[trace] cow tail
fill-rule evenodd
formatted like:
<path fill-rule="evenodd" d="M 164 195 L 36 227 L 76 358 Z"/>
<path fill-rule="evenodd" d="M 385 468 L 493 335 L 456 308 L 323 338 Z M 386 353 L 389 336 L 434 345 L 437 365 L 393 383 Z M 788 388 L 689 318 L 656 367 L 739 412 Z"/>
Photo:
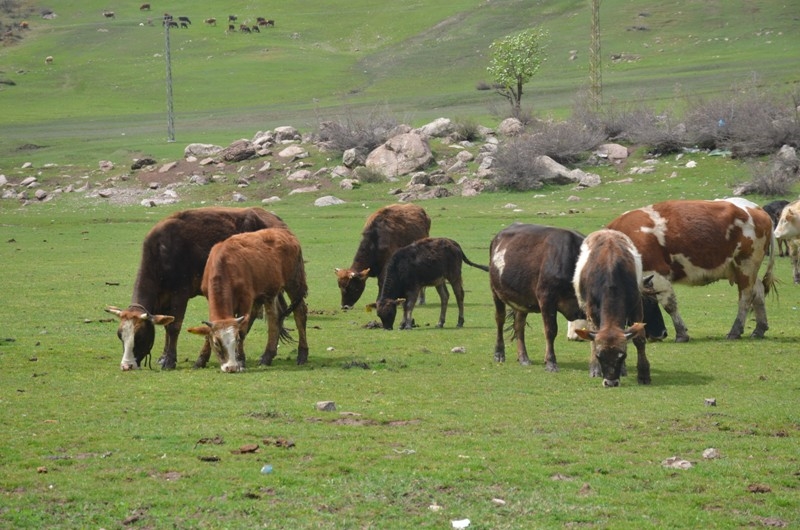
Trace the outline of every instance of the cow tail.
<path fill-rule="evenodd" d="M 463 262 L 471 266 L 482 270 L 488 272 L 490 267 L 478 264 L 477 264 L 469 260 L 466 256 L 462 249 L 461 254 Z"/>
<path fill-rule="evenodd" d="M 765 297 L 771 290 L 776 297 L 778 297 L 777 286 L 777 280 L 775 277 L 773 272 L 775 261 L 777 245 L 777 241 L 773 231 L 771 234 L 769 249 L 769 259 L 766 271 L 762 279 L 762 283 L 764 288 L 764 293 Z"/>
<path fill-rule="evenodd" d="M 284 326 L 284 321 L 289 314 L 293 313 L 299 302 L 303 299 L 296 300 L 287 305 L 285 293 L 281 293 L 278 297 L 278 318 L 279 340 L 284 343 L 294 342 L 294 341 L 289 332 L 290 330 Z"/>

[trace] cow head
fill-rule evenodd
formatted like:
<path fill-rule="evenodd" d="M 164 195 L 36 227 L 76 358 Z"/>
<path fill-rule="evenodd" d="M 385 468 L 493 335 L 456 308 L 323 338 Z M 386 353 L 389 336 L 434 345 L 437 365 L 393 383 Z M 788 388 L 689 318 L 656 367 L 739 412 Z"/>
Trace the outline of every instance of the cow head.
<path fill-rule="evenodd" d="M 797 212 L 795 212 L 791 205 L 784 208 L 784 209 L 774 230 L 775 237 L 779 239 L 791 239 L 800 235 L 800 217 Z"/>
<path fill-rule="evenodd" d="M 661 312 L 657 298 L 657 294 L 653 282 L 654 275 L 651 274 L 643 279 L 642 295 L 643 320 L 646 325 L 646 336 L 649 341 L 660 341 L 665 339 L 668 335 L 668 331 Z"/>
<path fill-rule="evenodd" d="M 155 335 L 155 325 L 168 325 L 174 321 L 174 317 L 162 315 L 152 315 L 142 308 L 131 307 L 125 310 L 112 306 L 108 306 L 105 311 L 115 315 L 119 318 L 120 322 L 118 327 L 117 334 L 123 345 L 123 356 L 121 362 L 121 369 L 125 371 L 140 367 L 143 360 L 150 353 L 154 343 Z"/>
<path fill-rule="evenodd" d="M 241 348 L 242 334 L 245 332 L 249 316 L 245 315 L 237 318 L 231 318 L 210 322 L 204 321 L 202 326 L 188 328 L 189 333 L 205 336 L 211 347 L 216 353 L 219 359 L 221 370 L 225 372 L 239 372 L 244 371 L 245 367 L 242 359 L 239 355 Z"/>
<path fill-rule="evenodd" d="M 351 269 L 344 269 L 336 268 L 335 273 L 337 277 L 338 285 L 341 292 L 341 309 L 351 309 L 357 302 L 365 289 L 370 270 L 369 268 L 359 272 Z"/>
<path fill-rule="evenodd" d="M 623 372 L 627 355 L 627 341 L 639 334 L 644 333 L 645 323 L 635 323 L 624 331 L 614 327 L 605 328 L 598 331 L 592 331 L 585 329 L 575 330 L 582 339 L 593 341 L 593 351 L 599 363 L 603 377 L 603 384 L 606 388 L 619 386 L 621 376 Z"/>
<path fill-rule="evenodd" d="M 392 331 L 397 312 L 397 306 L 405 303 L 406 299 L 404 298 L 400 298 L 396 299 L 382 299 L 375 303 L 368 304 L 366 307 L 368 312 L 376 308 L 379 319 L 380 318 L 383 328 Z"/>

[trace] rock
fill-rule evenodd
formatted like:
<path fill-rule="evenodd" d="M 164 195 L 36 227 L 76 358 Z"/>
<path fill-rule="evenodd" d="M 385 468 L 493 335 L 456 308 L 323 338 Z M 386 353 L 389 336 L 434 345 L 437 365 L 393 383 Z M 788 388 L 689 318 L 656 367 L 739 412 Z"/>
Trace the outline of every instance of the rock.
<path fill-rule="evenodd" d="M 682 469 L 684 470 L 689 469 L 694 466 L 692 463 L 686 460 L 680 458 L 676 456 L 673 456 L 662 461 L 662 466 L 664 467 L 676 469 Z"/>
<path fill-rule="evenodd" d="M 703 458 L 708 459 L 715 459 L 720 458 L 720 451 L 715 448 L 709 448 L 704 450 L 702 454 Z"/>
<path fill-rule="evenodd" d="M 102 171 L 108 171 L 113 170 L 114 166 L 113 162 L 105 160 L 101 160 L 99 163 L 99 169 Z"/>
<path fill-rule="evenodd" d="M 366 166 L 388 177 L 402 176 L 423 169 L 433 161 L 433 155 L 426 140 L 418 134 L 410 133 L 405 133 L 391 138 L 385 143 L 374 150 L 367 156 Z"/>
<path fill-rule="evenodd" d="M 316 409 L 320 411 L 331 412 L 336 410 L 335 402 L 331 401 L 320 401 L 315 404 Z"/>
<path fill-rule="evenodd" d="M 366 156 L 360 150 L 355 148 L 345 150 L 342 156 L 342 162 L 344 166 L 351 169 L 357 166 L 361 166 L 365 164 L 366 160 Z"/>
<path fill-rule="evenodd" d="M 523 132 L 524 128 L 523 124 L 519 119 L 515 118 L 506 118 L 500 123 L 498 127 L 498 131 L 501 135 L 505 136 L 510 137 L 516 136 Z"/>
<path fill-rule="evenodd" d="M 311 171 L 304 169 L 303 169 L 290 173 L 286 179 L 289 181 L 298 182 L 307 181 L 311 179 L 312 175 Z"/>
<path fill-rule="evenodd" d="M 211 144 L 193 143 L 186 146 L 184 150 L 184 157 L 193 156 L 200 158 L 212 157 L 216 156 L 223 151 L 223 147 Z"/>
<path fill-rule="evenodd" d="M 31 169 L 33 166 L 34 165 L 30 162 L 25 162 L 21 167 L 21 169 Z"/>
<path fill-rule="evenodd" d="M 475 159 L 474 155 L 468 151 L 461 151 L 456 155 L 456 159 L 461 162 L 465 163 L 470 162 Z"/>
<path fill-rule="evenodd" d="M 205 157 L 207 158 L 204 158 L 199 161 L 199 165 L 204 166 L 210 165 L 214 163 L 216 163 L 215 162 L 214 158 L 209 157 Z"/>
<path fill-rule="evenodd" d="M 0 174 L 0 186 L 4 186 L 8 184 L 8 182 L 7 178 L 4 174 Z"/>
<path fill-rule="evenodd" d="M 298 145 L 290 145 L 279 152 L 278 156 L 285 159 L 294 160 L 305 158 L 309 156 L 309 153 L 302 146 Z"/>
<path fill-rule="evenodd" d="M 291 195 L 302 193 L 309 193 L 319 191 L 320 187 L 319 183 L 314 185 L 305 187 L 303 187 L 294 189 L 288 193 Z"/>
<path fill-rule="evenodd" d="M 342 200 L 333 196 L 325 196 L 319 198 L 315 200 L 314 205 L 320 207 L 343 204 L 346 202 Z"/>
<path fill-rule="evenodd" d="M 453 130 L 453 126 L 451 120 L 446 118 L 439 118 L 415 130 L 420 135 L 428 137 L 436 137 L 438 138 L 448 136 Z"/>
<path fill-rule="evenodd" d="M 614 143 L 607 143 L 598 147 L 595 153 L 599 157 L 608 159 L 611 162 L 615 164 L 619 164 L 625 161 L 629 155 L 628 149 L 624 146 Z"/>
<path fill-rule="evenodd" d="M 37 200 L 41 201 L 45 200 L 48 196 L 48 194 L 45 190 L 41 189 L 37 189 L 34 194 L 34 196 Z"/>
<path fill-rule="evenodd" d="M 283 142 L 300 140 L 301 138 L 299 132 L 294 127 L 290 126 L 281 126 L 274 129 L 275 141 L 278 143 L 283 143 Z"/>
<path fill-rule="evenodd" d="M 189 177 L 189 183 L 199 185 L 206 185 L 208 184 L 208 180 L 203 176 L 199 175 L 193 175 Z"/>
<path fill-rule="evenodd" d="M 232 196 L 232 200 L 235 202 L 244 202 L 248 199 L 242 194 L 237 192 L 234 192 Z"/>
<path fill-rule="evenodd" d="M 138 170 L 144 167 L 154 165 L 157 163 L 154 159 L 147 157 L 139 159 L 135 159 L 131 165 L 131 170 Z"/>
<path fill-rule="evenodd" d="M 255 157 L 256 153 L 255 147 L 253 145 L 249 140 L 245 140 L 241 139 L 234 142 L 219 153 L 220 158 L 228 162 L 238 162 Z"/>
<path fill-rule="evenodd" d="M 272 204 L 281 201 L 280 197 L 276 196 L 273 196 L 268 198 L 262 199 L 262 204 Z"/>
<path fill-rule="evenodd" d="M 259 148 L 270 146 L 275 144 L 275 134 L 271 131 L 265 131 L 267 132 L 258 131 L 251 141 L 253 145 Z"/>
<path fill-rule="evenodd" d="M 352 190 L 360 186 L 360 181 L 356 179 L 351 179 L 343 179 L 340 183 L 340 188 L 343 190 Z"/>
<path fill-rule="evenodd" d="M 32 176 L 30 176 L 22 180 L 19 184 L 20 187 L 29 187 L 37 182 L 37 178 Z"/>
<path fill-rule="evenodd" d="M 334 167 L 331 171 L 331 178 L 348 178 L 352 175 L 352 171 L 347 167 L 343 165 Z"/>

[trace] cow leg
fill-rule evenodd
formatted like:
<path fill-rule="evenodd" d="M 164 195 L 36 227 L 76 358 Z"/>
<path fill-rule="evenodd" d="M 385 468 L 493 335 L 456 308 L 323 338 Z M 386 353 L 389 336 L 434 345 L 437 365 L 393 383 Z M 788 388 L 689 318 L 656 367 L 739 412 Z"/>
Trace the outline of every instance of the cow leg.
<path fill-rule="evenodd" d="M 168 370 L 175 369 L 177 364 L 177 340 L 182 327 L 182 323 L 186 312 L 189 296 L 181 294 L 173 295 L 171 302 L 167 306 L 172 313 L 166 313 L 172 315 L 176 318 L 165 327 L 165 344 L 163 352 L 158 361 L 163 370 Z"/>
<path fill-rule="evenodd" d="M 447 307 L 449 300 L 449 292 L 447 288 L 446 284 L 443 280 L 442 282 L 436 285 L 435 287 L 439 295 L 440 301 L 440 313 L 439 320 L 437 324 L 437 328 L 442 328 L 445 322 Z"/>
<path fill-rule="evenodd" d="M 752 338 L 763 338 L 765 333 L 769 328 L 767 318 L 765 303 L 766 296 L 764 290 L 764 286 L 761 280 L 757 278 L 753 290 L 752 305 L 756 320 L 756 326 L 751 335 Z"/>
<path fill-rule="evenodd" d="M 542 304 L 542 317 L 544 326 L 544 330 L 546 342 L 545 363 L 545 369 L 549 372 L 558 372 L 558 367 L 554 347 L 554 342 L 558 332 L 557 315 L 557 311 L 553 308 L 554 304 Z"/>
<path fill-rule="evenodd" d="M 598 358 L 596 354 L 596 344 L 593 339 L 590 344 L 590 354 L 589 373 L 590 377 L 603 377 L 602 369 Z"/>
<path fill-rule="evenodd" d="M 496 338 L 494 357 L 495 362 L 505 362 L 505 344 L 503 332 L 506 314 L 506 305 L 495 294 L 493 296 L 495 307 Z"/>
<path fill-rule="evenodd" d="M 261 357 L 259 364 L 265 366 L 269 366 L 277 355 L 277 348 L 280 335 L 279 309 L 277 306 L 277 298 L 272 300 L 269 304 L 265 304 L 265 308 L 268 326 L 268 337 L 264 352 Z"/>
<path fill-rule="evenodd" d="M 792 262 L 793 272 L 793 280 L 795 284 L 800 284 L 800 240 L 796 239 L 788 240 L 789 250 L 789 254 Z"/>
<path fill-rule="evenodd" d="M 641 334 L 637 334 L 633 339 L 633 342 L 637 350 L 637 380 L 639 384 L 651 384 L 650 371 L 650 365 L 646 355 L 646 351 L 645 351 L 647 339 L 646 340 L 646 335 L 643 331 Z"/>
<path fill-rule="evenodd" d="M 298 334 L 298 342 L 297 365 L 305 364 L 307 362 L 309 350 L 307 340 L 306 326 L 307 324 L 307 304 L 302 300 L 295 309 L 294 312 L 294 319 Z"/>
<path fill-rule="evenodd" d="M 464 324 L 464 291 L 463 284 L 460 277 L 451 283 L 453 290 L 457 302 L 459 317 L 458 315 L 457 327 L 461 328 Z"/>
<path fill-rule="evenodd" d="M 209 336 L 206 336 L 204 342 L 203 346 L 198 357 L 193 366 L 195 368 L 205 368 L 210 358 L 211 352 L 211 340 Z"/>
<path fill-rule="evenodd" d="M 400 326 L 401 330 L 408 330 L 412 329 L 414 325 L 413 314 L 413 310 L 415 306 L 418 295 L 418 290 L 408 293 L 402 306 L 403 310 L 403 317 Z"/>
<path fill-rule="evenodd" d="M 657 297 L 659 302 L 672 319 L 676 334 L 675 342 L 681 343 L 688 342 L 690 338 L 688 334 L 687 328 L 678 310 L 678 305 L 676 296 L 672 287 L 670 284 L 666 284 L 666 287 L 655 287 L 659 290 Z"/>
<path fill-rule="evenodd" d="M 521 365 L 527 366 L 531 364 L 527 351 L 525 341 L 525 333 L 527 313 L 515 309 L 513 314 L 514 322 L 514 333 L 516 340 L 518 362 Z"/>

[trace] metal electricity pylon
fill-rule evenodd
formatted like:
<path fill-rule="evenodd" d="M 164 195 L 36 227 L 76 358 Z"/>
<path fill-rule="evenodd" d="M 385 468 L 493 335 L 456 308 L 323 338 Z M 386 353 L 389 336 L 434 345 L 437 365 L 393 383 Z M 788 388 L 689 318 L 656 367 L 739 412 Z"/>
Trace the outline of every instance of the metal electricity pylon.
<path fill-rule="evenodd" d="M 591 34 L 590 57 L 590 96 L 593 107 L 598 110 L 602 103 L 602 86 L 601 63 L 600 29 L 599 16 L 600 0 L 591 0 Z"/>

